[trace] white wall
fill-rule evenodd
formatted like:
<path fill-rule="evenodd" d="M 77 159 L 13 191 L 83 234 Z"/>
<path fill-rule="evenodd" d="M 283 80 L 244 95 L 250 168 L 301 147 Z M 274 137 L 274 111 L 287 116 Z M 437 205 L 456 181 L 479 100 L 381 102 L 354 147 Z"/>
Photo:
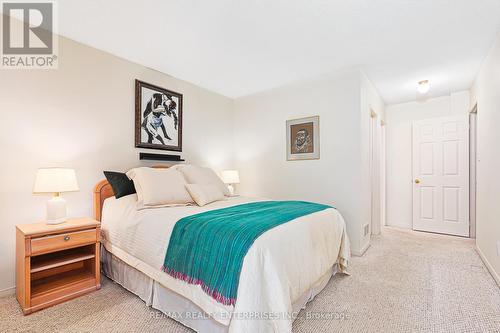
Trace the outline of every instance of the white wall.
<path fill-rule="evenodd" d="M 469 91 L 462 91 L 446 96 L 431 99 L 424 102 L 412 102 L 386 106 L 386 125 L 387 185 L 387 225 L 410 229 L 412 228 L 412 190 L 413 186 L 412 171 L 412 121 L 438 117 L 442 117 L 460 114 L 467 114 L 469 110 Z"/>
<path fill-rule="evenodd" d="M 14 286 L 15 224 L 35 222 L 44 218 L 46 197 L 31 195 L 36 168 L 47 166 L 75 167 L 80 187 L 79 193 L 67 193 L 69 216 L 89 216 L 92 212 L 92 190 L 97 181 L 103 178 L 102 170 L 124 170 L 139 165 L 138 150 L 134 148 L 134 79 L 140 79 L 182 93 L 184 97 L 183 157 L 189 162 L 221 169 L 233 167 L 233 101 L 185 82 L 61 37 L 59 44 L 59 70 L 0 70 L 0 147 L 2 147 L 0 170 L 0 291 Z"/>
<path fill-rule="evenodd" d="M 484 61 L 479 74 L 472 90 L 472 101 L 477 103 L 478 110 L 477 117 L 477 185 L 476 230 L 476 245 L 486 264 L 500 285 L 500 256 L 497 252 L 497 246 L 500 246 L 500 179 L 499 174 L 500 164 L 500 46 L 500 35 Z"/>
<path fill-rule="evenodd" d="M 368 81 L 362 89 L 362 76 L 357 70 L 330 75 L 235 100 L 235 160 L 241 176 L 240 193 L 257 196 L 264 196 L 276 199 L 303 199 L 333 205 L 338 208 L 345 218 L 353 252 L 359 253 L 369 240 L 362 239 L 361 227 L 366 219 L 366 194 L 363 193 L 362 174 L 366 158 L 361 150 L 362 142 L 367 136 L 361 133 L 361 119 L 367 103 L 372 100 L 372 90 L 368 91 Z M 320 115 L 320 152 L 321 158 L 318 160 L 286 161 L 286 120 L 314 115 Z M 365 100 L 360 99 L 364 93 Z"/>

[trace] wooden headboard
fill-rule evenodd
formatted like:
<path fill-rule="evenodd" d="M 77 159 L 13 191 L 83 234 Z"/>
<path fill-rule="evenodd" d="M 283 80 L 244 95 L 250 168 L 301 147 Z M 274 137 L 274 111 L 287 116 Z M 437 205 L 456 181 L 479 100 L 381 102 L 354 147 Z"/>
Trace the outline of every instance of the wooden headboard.
<path fill-rule="evenodd" d="M 94 188 L 93 194 L 94 208 L 94 217 L 97 221 L 101 221 L 103 205 L 105 200 L 110 197 L 115 196 L 112 188 L 108 181 L 104 179 L 98 182 Z M 170 165 L 156 165 L 151 168 L 165 169 L 170 167 Z"/>

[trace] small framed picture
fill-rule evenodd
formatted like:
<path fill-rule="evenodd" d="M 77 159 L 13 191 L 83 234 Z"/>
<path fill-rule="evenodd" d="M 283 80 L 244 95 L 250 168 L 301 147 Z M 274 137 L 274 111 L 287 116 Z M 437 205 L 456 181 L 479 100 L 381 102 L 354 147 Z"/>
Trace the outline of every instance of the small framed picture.
<path fill-rule="evenodd" d="M 182 116 L 183 98 L 182 94 L 165 89 L 151 84 L 136 80 L 135 105 L 135 146 L 141 148 L 157 149 L 175 151 L 182 151 Z"/>
<path fill-rule="evenodd" d="M 312 116 L 312 117 L 290 120 L 286 121 L 287 131 L 287 160 L 296 160 L 319 159 L 320 155 L 319 126 L 319 116 Z"/>

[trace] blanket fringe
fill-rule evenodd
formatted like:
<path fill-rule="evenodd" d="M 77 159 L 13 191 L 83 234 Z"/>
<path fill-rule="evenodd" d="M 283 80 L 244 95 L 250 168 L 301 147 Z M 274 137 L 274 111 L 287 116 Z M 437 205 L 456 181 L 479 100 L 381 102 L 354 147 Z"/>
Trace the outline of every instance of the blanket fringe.
<path fill-rule="evenodd" d="M 178 279 L 194 285 L 200 285 L 203 291 L 218 302 L 225 305 L 229 305 L 234 306 L 237 299 L 227 297 L 222 294 L 211 288 L 202 281 L 193 277 L 189 276 L 186 274 L 169 269 L 168 267 L 162 266 L 161 270 L 176 279 Z"/>

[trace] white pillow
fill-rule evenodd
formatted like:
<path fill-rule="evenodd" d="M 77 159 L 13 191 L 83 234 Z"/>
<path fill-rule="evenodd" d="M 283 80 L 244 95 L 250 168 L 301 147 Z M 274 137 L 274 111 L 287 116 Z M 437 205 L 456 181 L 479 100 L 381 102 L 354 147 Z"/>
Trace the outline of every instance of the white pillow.
<path fill-rule="evenodd" d="M 176 170 L 141 167 L 130 170 L 126 175 L 133 180 L 136 189 L 138 200 L 138 209 L 153 207 L 161 207 L 193 204 L 193 200 L 185 188 L 186 182 L 182 174 Z"/>
<path fill-rule="evenodd" d="M 204 206 L 207 204 L 217 201 L 226 199 L 221 190 L 217 186 L 213 185 L 195 184 L 186 184 L 186 188 L 189 193 L 196 203 L 200 206 Z"/>
<path fill-rule="evenodd" d="M 184 176 L 186 180 L 189 184 L 214 185 L 219 188 L 222 193 L 226 196 L 230 196 L 231 195 L 227 186 L 212 169 L 191 165 L 178 165 L 176 169 L 178 169 Z"/>

